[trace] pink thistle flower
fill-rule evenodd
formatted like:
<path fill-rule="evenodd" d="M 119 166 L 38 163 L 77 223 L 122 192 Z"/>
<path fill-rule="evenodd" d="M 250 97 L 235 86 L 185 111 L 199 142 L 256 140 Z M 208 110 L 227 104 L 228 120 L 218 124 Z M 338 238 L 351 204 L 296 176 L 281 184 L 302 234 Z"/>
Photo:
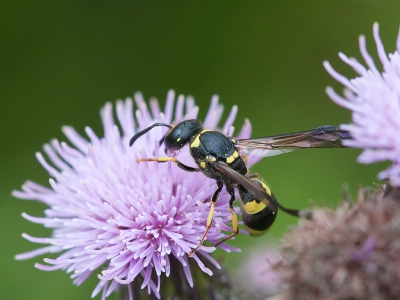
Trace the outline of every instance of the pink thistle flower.
<path fill-rule="evenodd" d="M 391 185 L 400 187 L 400 68 L 400 33 L 397 39 L 397 50 L 392 54 L 387 55 L 379 35 L 379 27 L 376 22 L 373 27 L 373 32 L 379 58 L 383 66 L 383 73 L 379 71 L 366 48 L 366 40 L 364 36 L 360 36 L 359 40 L 360 50 L 367 66 L 365 67 L 354 58 L 348 58 L 344 53 L 339 53 L 340 58 L 360 75 L 350 80 L 335 71 L 328 62 L 324 62 L 324 66 L 330 75 L 345 86 L 344 97 L 339 96 L 329 86 L 326 91 L 329 97 L 336 103 L 352 111 L 353 124 L 342 125 L 341 128 L 350 132 L 352 139 L 344 141 L 344 145 L 351 147 L 364 148 L 363 152 L 358 158 L 359 162 L 367 164 L 387 160 L 392 161 L 393 165 L 378 174 L 378 178 L 384 180 L 389 179 Z"/>
<path fill-rule="evenodd" d="M 162 112 L 156 99 L 151 99 L 149 109 L 140 93 L 134 94 L 137 107 L 134 119 L 132 98 L 116 102 L 116 114 L 119 126 L 114 122 L 111 102 L 106 104 L 100 111 L 104 129 L 104 137 L 99 137 L 88 127 L 84 128 L 89 139 L 80 136 L 71 126 L 64 126 L 62 130 L 72 145 L 54 140 L 44 146 L 44 150 L 51 163 L 47 162 L 41 153 L 35 154 L 40 163 L 50 174 L 50 189 L 28 180 L 22 187 L 22 191 L 13 191 L 14 196 L 22 199 L 37 200 L 49 206 L 44 217 L 36 217 L 23 213 L 24 218 L 53 230 L 51 237 L 32 237 L 24 232 L 23 237 L 29 241 L 46 245 L 33 251 L 17 255 L 16 259 L 20 260 L 57 252 L 57 258 L 44 258 L 46 265 L 37 263 L 36 268 L 48 271 L 61 269 L 73 273 L 71 277 L 76 285 L 80 285 L 94 272 L 101 267 L 98 284 L 92 294 L 92 298 L 101 291 L 103 300 L 122 285 L 128 286 L 129 299 L 133 298 L 131 283 L 138 277 L 142 280 L 141 288 L 160 297 L 160 276 L 182 271 L 176 269 L 175 261 L 179 261 L 189 285 L 193 288 L 193 279 L 187 253 L 197 246 L 204 231 L 212 194 L 217 188 L 215 181 L 199 173 L 187 173 L 172 164 L 147 163 L 139 164 L 135 161 L 139 157 L 165 156 L 163 147 L 158 143 L 166 132 L 166 128 L 155 128 L 129 148 L 129 140 L 137 132 L 157 122 L 169 123 L 197 117 L 198 109 L 191 97 L 179 96 L 174 110 L 175 91 L 169 91 L 164 112 Z M 231 218 L 228 206 L 229 196 L 224 188 L 216 205 L 213 225 L 206 238 L 213 244 L 227 235 L 220 230 L 231 230 L 227 224 Z M 202 272 L 213 275 L 204 262 L 220 269 L 219 264 L 208 254 L 216 248 L 203 246 L 193 257 Z M 218 97 L 214 96 L 204 122 L 206 128 L 217 128 L 224 108 L 218 102 Z M 234 131 L 233 123 L 237 112 L 237 106 L 233 106 L 229 116 L 221 130 L 231 137 Z M 178 155 L 179 160 L 190 165 L 195 164 L 187 148 Z M 242 138 L 250 138 L 251 124 L 247 119 L 238 136 Z M 226 251 L 239 250 L 223 243 L 220 247 Z M 249 165 L 257 159 L 249 157 Z"/>
<path fill-rule="evenodd" d="M 236 275 L 234 278 L 234 286 L 241 298 L 244 299 L 265 299 L 269 296 L 275 295 L 282 291 L 282 287 L 280 283 L 281 277 L 280 273 L 274 269 L 275 265 L 282 260 L 281 254 L 272 246 L 264 246 L 251 250 L 247 255 L 236 271 Z"/>

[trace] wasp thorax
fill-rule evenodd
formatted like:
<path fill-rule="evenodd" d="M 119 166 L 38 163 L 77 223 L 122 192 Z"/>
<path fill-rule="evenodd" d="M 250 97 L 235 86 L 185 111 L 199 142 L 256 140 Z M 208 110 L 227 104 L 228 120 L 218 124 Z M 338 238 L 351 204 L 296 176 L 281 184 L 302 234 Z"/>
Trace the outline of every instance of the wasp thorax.
<path fill-rule="evenodd" d="M 191 137 L 199 133 L 203 130 L 203 127 L 199 121 L 193 119 L 191 120 L 187 120 L 180 123 L 175 126 L 166 136 L 164 141 L 166 149 L 171 150 L 178 150 L 182 148 L 185 144 L 189 142 Z"/>

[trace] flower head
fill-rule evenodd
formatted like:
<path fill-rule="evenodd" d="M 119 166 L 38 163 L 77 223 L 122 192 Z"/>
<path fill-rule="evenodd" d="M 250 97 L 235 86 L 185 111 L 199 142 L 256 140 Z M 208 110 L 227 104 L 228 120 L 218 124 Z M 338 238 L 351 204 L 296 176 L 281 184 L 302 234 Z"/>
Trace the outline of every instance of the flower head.
<path fill-rule="evenodd" d="M 262 246 L 251 250 L 242 261 L 238 268 L 236 270 L 236 275 L 233 279 L 235 289 L 240 296 L 244 299 L 265 299 L 269 296 L 275 295 L 282 290 L 280 283 L 280 274 L 274 269 L 274 265 L 279 262 L 282 258 L 279 252 L 270 245 L 266 246 L 263 244 Z"/>
<path fill-rule="evenodd" d="M 399 271 L 400 261 L 400 245 L 397 238 L 400 234 L 400 203 L 390 197 L 383 197 L 383 191 L 368 192 L 360 190 L 357 200 L 354 204 L 348 201 L 341 204 L 336 210 L 325 208 L 313 208 L 313 219 L 309 221 L 302 220 L 293 231 L 284 237 L 282 245 L 283 261 L 276 267 L 281 273 L 282 282 L 287 288 L 279 298 L 283 300 L 298 299 L 400 299 L 400 275 Z"/>
<path fill-rule="evenodd" d="M 175 269 L 179 261 L 189 285 L 194 286 L 187 253 L 197 246 L 204 231 L 211 197 L 217 187 L 215 181 L 199 173 L 188 173 L 169 163 L 137 163 L 136 158 L 165 156 L 164 149 L 159 143 L 165 133 L 166 128 L 155 128 L 129 147 L 129 140 L 137 132 L 157 122 L 169 123 L 187 118 L 197 118 L 198 108 L 191 97 L 178 96 L 174 114 L 174 92 L 170 91 L 167 96 L 165 111 L 161 111 L 157 101 L 152 98 L 149 109 L 140 93 L 135 94 L 137 109 L 134 119 L 132 98 L 116 102 L 116 114 L 119 126 L 113 120 L 112 104 L 108 103 L 100 110 L 104 129 L 104 137 L 99 137 L 88 127 L 84 128 L 88 139 L 81 136 L 71 127 L 65 125 L 62 129 L 72 145 L 54 140 L 43 148 L 51 163 L 47 161 L 41 153 L 36 154 L 37 159 L 50 175 L 50 188 L 28 181 L 22 187 L 22 191 L 13 191 L 14 196 L 23 199 L 37 200 L 49 206 L 44 217 L 36 217 L 23 213 L 24 218 L 53 230 L 51 238 L 34 237 L 23 233 L 25 239 L 47 246 L 33 251 L 17 255 L 16 259 L 28 259 L 42 254 L 57 253 L 57 258 L 45 258 L 46 265 L 36 264 L 37 268 L 47 271 L 61 269 L 71 272 L 75 284 L 80 285 L 94 272 L 101 267 L 98 276 L 100 280 L 92 295 L 102 292 L 104 298 L 122 285 L 128 285 L 129 299 L 132 299 L 131 283 L 139 277 L 142 287 L 160 297 L 160 276 L 183 271 Z M 213 225 L 206 238 L 214 244 L 226 235 L 220 230 L 230 230 L 227 224 L 231 216 L 228 207 L 229 195 L 223 190 L 216 205 Z M 215 247 L 202 247 L 194 259 L 201 270 L 211 276 L 211 271 L 204 263 L 220 268 L 218 264 L 207 252 L 213 251 Z M 218 97 L 214 96 L 204 123 L 205 128 L 214 128 L 218 126 L 223 108 L 218 103 Z M 221 131 L 228 135 L 233 135 L 234 129 L 232 125 L 238 108 L 234 106 Z M 179 160 L 190 165 L 195 165 L 189 153 L 184 148 L 178 156 Z M 238 137 L 249 138 L 251 130 L 251 124 L 247 120 Z M 236 250 L 231 246 L 224 244 L 219 247 L 227 251 Z"/>
<path fill-rule="evenodd" d="M 342 125 L 341 128 L 349 131 L 353 139 L 344 141 L 344 145 L 351 147 L 363 148 L 364 150 L 358 158 L 359 162 L 367 164 L 387 160 L 392 161 L 393 165 L 377 175 L 381 179 L 389 179 L 393 186 L 400 186 L 400 69 L 400 33 L 397 40 L 397 51 L 387 56 L 379 34 L 379 27 L 376 22 L 373 27 L 373 32 L 379 58 L 383 66 L 383 73 L 379 71 L 372 58 L 367 51 L 365 37 L 359 37 L 360 50 L 367 67 L 366 68 L 354 58 L 350 58 L 339 52 L 339 57 L 360 75 L 356 78 L 349 80 L 334 70 L 328 62 L 323 63 L 329 74 L 346 87 L 344 98 L 335 93 L 332 88 L 327 88 L 327 93 L 334 102 L 352 111 L 353 124 Z"/>

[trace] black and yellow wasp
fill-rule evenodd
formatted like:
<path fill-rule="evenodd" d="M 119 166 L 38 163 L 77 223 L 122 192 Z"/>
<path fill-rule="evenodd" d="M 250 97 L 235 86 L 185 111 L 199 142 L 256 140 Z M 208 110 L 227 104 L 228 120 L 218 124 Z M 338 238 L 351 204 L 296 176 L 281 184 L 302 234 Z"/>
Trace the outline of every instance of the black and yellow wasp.
<path fill-rule="evenodd" d="M 130 141 L 130 147 L 141 136 L 145 134 L 153 128 L 159 126 L 163 126 L 171 128 L 160 142 L 164 142 L 166 154 L 173 154 L 188 143 L 190 147 L 190 152 L 198 167 L 196 168 L 185 165 L 172 156 L 153 158 L 145 158 L 137 159 L 137 162 L 152 161 L 161 163 L 171 161 L 183 170 L 191 172 L 201 172 L 208 177 L 215 179 L 218 187 L 211 199 L 211 205 L 205 231 L 198 246 L 189 253 L 190 257 L 201 247 L 211 226 L 215 204 L 224 185 L 231 196 L 229 203 L 229 207 L 232 217 L 233 233 L 220 241 L 217 245 L 238 234 L 239 230 L 237 217 L 233 208 L 235 197 L 234 188 L 238 189 L 243 208 L 242 212 L 243 222 L 250 234 L 255 235 L 261 234 L 267 230 L 275 220 L 278 208 L 294 216 L 309 218 L 310 214 L 305 211 L 288 209 L 280 205 L 266 184 L 259 179 L 257 174 L 249 174 L 246 165 L 247 155 L 252 155 L 264 157 L 276 155 L 302 148 L 334 148 L 343 147 L 342 140 L 350 138 L 349 133 L 334 126 L 323 126 L 315 129 L 294 133 L 249 139 L 237 140 L 218 131 L 204 129 L 199 120 L 189 119 L 174 125 L 156 123 L 134 135 Z"/>

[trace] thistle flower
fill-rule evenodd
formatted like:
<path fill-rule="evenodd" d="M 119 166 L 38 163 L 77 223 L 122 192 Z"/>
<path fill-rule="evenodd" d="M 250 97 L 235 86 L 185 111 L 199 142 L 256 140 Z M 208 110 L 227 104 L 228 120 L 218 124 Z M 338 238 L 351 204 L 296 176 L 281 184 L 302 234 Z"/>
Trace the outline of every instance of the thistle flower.
<path fill-rule="evenodd" d="M 327 208 L 314 208 L 312 221 L 301 220 L 295 229 L 284 237 L 282 245 L 283 261 L 276 267 L 282 274 L 282 283 L 289 288 L 275 300 L 304 299 L 310 300 L 317 299 L 400 299 L 400 293 L 400 244 L 397 238 L 400 234 L 400 203 L 388 197 L 383 197 L 383 191 L 367 192 L 360 190 L 356 203 L 344 202 L 335 211 Z"/>
<path fill-rule="evenodd" d="M 263 245 L 264 246 L 253 249 L 247 253 L 245 258 L 237 269 L 233 280 L 236 293 L 242 297 L 242 299 L 264 299 L 268 296 L 274 295 L 281 291 L 280 278 L 280 274 L 274 269 L 274 265 L 282 259 L 281 254 L 272 246 L 267 246 Z"/>
<path fill-rule="evenodd" d="M 358 158 L 359 162 L 367 164 L 387 160 L 392 161 L 393 165 L 378 174 L 378 178 L 384 180 L 389 179 L 390 185 L 400 187 L 400 66 L 400 33 L 397 39 L 397 51 L 387 56 L 379 34 L 379 27 L 376 22 L 373 27 L 373 32 L 379 58 L 383 66 L 383 73 L 379 71 L 372 58 L 367 51 L 365 37 L 361 36 L 359 40 L 360 50 L 367 67 L 366 68 L 354 58 L 349 58 L 342 53 L 338 53 L 340 58 L 360 75 L 350 80 L 335 71 L 328 62 L 324 62 L 324 66 L 330 75 L 346 87 L 344 98 L 335 93 L 332 88 L 327 88 L 327 93 L 334 102 L 352 111 L 353 124 L 342 125 L 341 128 L 350 132 L 352 139 L 343 142 L 345 146 L 363 148 L 364 150 Z"/>
<path fill-rule="evenodd" d="M 36 217 L 23 213 L 24 218 L 53 230 L 51 237 L 32 237 L 24 232 L 23 237 L 29 241 L 47 245 L 42 248 L 15 256 L 17 260 L 27 259 L 45 254 L 58 253 L 57 258 L 44 258 L 45 264 L 35 264 L 36 268 L 47 271 L 62 269 L 73 273 L 71 277 L 76 285 L 80 285 L 94 272 L 98 272 L 99 282 L 92 294 L 92 298 L 101 291 L 103 300 L 122 285 L 128 286 L 129 299 L 134 298 L 131 283 L 143 282 L 140 287 L 160 298 L 161 275 L 173 277 L 178 274 L 184 274 L 189 286 L 193 287 L 192 271 L 188 263 L 193 264 L 187 253 L 197 246 L 204 231 L 211 197 L 217 187 L 215 181 L 199 173 L 186 172 L 169 163 L 137 163 L 136 158 L 164 156 L 164 147 L 158 143 L 166 132 L 165 128 L 156 128 L 138 140 L 133 146 L 129 148 L 129 140 L 137 132 L 157 122 L 169 123 L 187 118 L 197 118 L 198 108 L 191 97 L 179 96 L 174 112 L 174 92 L 170 91 L 167 96 L 164 114 L 155 99 L 150 100 L 150 110 L 139 92 L 135 94 L 137 108 L 134 120 L 132 98 L 116 102 L 116 114 L 120 127 L 113 121 L 112 103 L 107 103 L 101 110 L 101 117 L 104 129 L 104 137 L 100 138 L 88 127 L 84 128 L 89 140 L 81 136 L 71 126 L 64 126 L 62 130 L 72 145 L 54 140 L 43 148 L 51 163 L 47 162 L 41 153 L 35 154 L 40 163 L 50 174 L 50 189 L 28 180 L 22 187 L 22 191 L 13 191 L 14 196 L 23 199 L 36 200 L 49 205 L 44 217 Z M 230 230 L 227 224 L 232 216 L 227 208 L 230 197 L 224 188 L 216 205 L 213 225 L 206 238 L 213 244 L 227 235 L 220 230 Z M 202 247 L 193 259 L 204 273 L 212 275 L 210 268 L 221 268 L 208 252 L 214 251 L 215 247 Z M 220 121 L 223 109 L 218 102 L 218 97 L 214 96 L 204 122 L 206 128 L 215 128 Z M 225 134 L 232 136 L 234 129 L 232 125 L 238 108 L 234 105 L 222 129 Z M 190 165 L 195 165 L 189 151 L 182 151 L 177 157 L 181 161 Z M 251 131 L 251 124 L 247 119 L 238 137 L 249 138 Z M 237 249 L 224 243 L 219 247 L 229 252 Z M 250 157 L 249 165 L 256 161 Z"/>

